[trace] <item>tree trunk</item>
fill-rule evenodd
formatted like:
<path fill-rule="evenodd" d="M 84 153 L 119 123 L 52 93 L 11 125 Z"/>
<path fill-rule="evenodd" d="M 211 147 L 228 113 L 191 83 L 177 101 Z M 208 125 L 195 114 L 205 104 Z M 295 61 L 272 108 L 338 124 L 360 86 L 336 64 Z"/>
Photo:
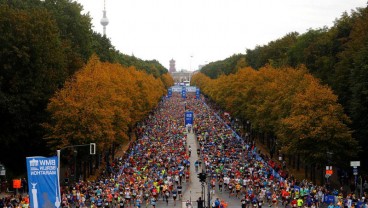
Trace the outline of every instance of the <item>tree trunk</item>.
<path fill-rule="evenodd" d="M 324 172 L 322 168 L 321 167 L 319 171 L 321 178 L 321 185 L 324 185 L 325 183 L 325 176 Z"/>
<path fill-rule="evenodd" d="M 305 174 L 305 178 L 308 178 L 308 165 L 303 166 L 305 167 L 305 172 L 304 170 Z"/>
<path fill-rule="evenodd" d="M 301 170 L 300 169 L 300 155 L 298 152 L 297 157 L 297 171 Z"/>
<path fill-rule="evenodd" d="M 311 179 L 314 185 L 316 183 L 315 170 L 315 165 L 313 164 L 312 163 L 310 171 L 311 175 Z"/>
<path fill-rule="evenodd" d="M 88 167 L 88 177 L 92 175 L 93 174 L 92 170 L 93 172 L 92 164 L 93 166 L 93 160 L 95 157 L 94 156 L 90 156 L 89 158 Z"/>
<path fill-rule="evenodd" d="M 112 143 L 112 147 L 111 150 L 112 148 L 111 154 L 112 152 L 112 160 L 114 160 L 115 156 L 115 145 L 116 144 Z"/>
<path fill-rule="evenodd" d="M 98 169 L 100 165 L 101 161 L 101 153 L 97 155 L 95 162 L 96 162 L 95 165 L 96 169 Z"/>
<path fill-rule="evenodd" d="M 87 162 L 85 161 L 83 161 L 83 180 L 86 180 L 87 176 Z"/>

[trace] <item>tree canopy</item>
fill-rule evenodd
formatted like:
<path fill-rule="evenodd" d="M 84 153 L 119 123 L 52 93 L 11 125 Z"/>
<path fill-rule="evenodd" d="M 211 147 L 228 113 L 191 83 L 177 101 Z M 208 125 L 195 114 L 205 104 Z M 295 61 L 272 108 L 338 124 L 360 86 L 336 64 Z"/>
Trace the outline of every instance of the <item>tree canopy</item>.
<path fill-rule="evenodd" d="M 314 29 L 310 29 L 306 32 L 302 34 L 292 32 L 279 39 L 272 41 L 265 45 L 246 50 L 246 54 L 238 56 L 245 56 L 245 63 L 253 68 L 257 70 L 267 65 L 277 68 L 293 67 L 297 68 L 302 65 L 314 76 L 322 81 L 320 83 L 329 85 L 336 95 L 346 114 L 350 117 L 352 122 L 347 124 L 353 131 L 353 137 L 357 139 L 364 151 L 361 151 L 360 159 L 365 163 L 364 167 L 368 167 L 368 159 L 362 154 L 368 150 L 368 121 L 367 117 L 368 109 L 368 98 L 367 93 L 368 85 L 366 80 L 368 76 L 367 72 L 368 60 L 367 62 L 368 40 L 368 7 L 364 8 L 358 8 L 349 14 L 346 12 L 336 19 L 333 26 L 329 28 L 325 27 Z M 200 71 L 212 78 L 216 78 L 223 74 L 235 73 L 236 65 L 232 64 L 232 68 L 228 69 L 222 66 L 220 70 L 214 66 L 218 65 L 233 57 L 229 57 L 223 61 L 215 62 L 206 66 Z"/>
<path fill-rule="evenodd" d="M 165 91 L 162 81 L 144 72 L 138 71 L 134 67 L 126 68 L 118 64 L 113 64 L 106 62 L 100 62 L 96 55 L 92 57 L 84 68 L 76 73 L 71 79 L 66 82 L 65 86 L 52 97 L 47 109 L 51 116 L 51 121 L 43 125 L 48 130 L 47 139 L 52 148 L 59 148 L 64 146 L 94 142 L 98 144 L 99 148 L 108 147 L 113 143 L 118 143 L 128 139 L 128 128 L 139 121 L 158 104 Z"/>
<path fill-rule="evenodd" d="M 347 125 L 350 121 L 344 113 L 342 106 L 337 101 L 337 97 L 329 87 L 321 84 L 319 80 L 315 78 L 309 73 L 305 67 L 293 68 L 289 67 L 275 68 L 269 65 L 256 70 L 249 67 L 240 69 L 237 73 L 228 75 L 223 75 L 216 79 L 211 79 L 202 73 L 195 74 L 191 80 L 196 86 L 200 87 L 203 93 L 207 95 L 227 111 L 241 120 L 245 121 L 250 120 L 254 129 L 260 132 L 266 132 L 276 136 L 283 152 L 287 154 L 293 154 L 298 153 L 303 155 L 308 164 L 317 164 L 321 165 L 326 163 L 326 152 L 335 152 L 338 159 L 334 163 L 340 165 L 348 162 L 350 159 L 355 157 L 358 149 L 358 144 L 352 136 L 352 132 Z"/>
<path fill-rule="evenodd" d="M 171 86 L 173 82 L 172 78 L 161 64 L 155 60 L 147 61 L 123 54 L 112 46 L 110 39 L 92 31 L 90 14 L 82 14 L 83 7 L 77 2 L 70 0 L 47 0 L 43 1 L 35 0 L 0 0 L 0 58 L 0 142 L 3 148 L 0 154 L 1 161 L 7 168 L 9 176 L 14 170 L 16 174 L 24 172 L 25 167 L 18 165 L 23 163 L 26 156 L 39 155 L 47 155 L 51 153 L 43 138 L 46 131 L 41 125 L 49 120 L 50 116 L 46 109 L 49 102 L 54 93 L 63 87 L 64 83 L 85 66 L 92 55 L 96 54 L 104 62 L 116 63 L 125 66 L 123 70 L 132 71 L 131 67 L 145 73 L 150 74 L 156 79 L 161 79 L 162 85 L 166 87 Z M 154 104 L 151 95 L 139 94 L 137 98 L 151 101 L 139 107 L 143 112 L 134 116 L 132 122 L 139 120 Z M 143 92 L 147 93 L 147 84 L 153 84 L 145 80 L 141 80 L 140 89 L 130 93 Z M 16 147 L 18 153 L 12 157 L 7 157 Z M 143 76 L 134 71 L 134 76 Z M 161 94 L 161 87 L 155 85 Z"/>
<path fill-rule="evenodd" d="M 67 58 L 62 47 L 62 40 L 59 34 L 59 30 L 49 12 L 45 9 L 18 10 L 8 6 L 0 4 L 0 39 L 1 43 L 0 52 L 0 127 L 1 131 L 0 136 L 0 140 L 4 150 L 0 152 L 0 158 L 9 158 L 7 149 L 12 149 L 16 148 L 19 153 L 10 158 L 14 161 L 23 161 L 26 154 L 40 154 L 46 152 L 42 148 L 44 142 L 40 139 L 35 141 L 35 137 L 41 138 L 39 124 L 47 116 L 42 112 L 46 107 L 49 98 L 55 90 L 62 86 L 68 75 L 67 64 Z M 7 167 L 14 168 L 20 163 L 12 163 L 9 159 L 9 163 L 3 162 Z"/>
<path fill-rule="evenodd" d="M 227 75 L 233 73 L 237 72 L 238 69 L 246 66 L 245 57 L 245 55 L 241 54 L 235 54 L 230 57 L 224 60 L 213 62 L 210 63 L 204 66 L 201 70 L 201 72 L 205 74 L 211 78 L 216 78 L 223 74 Z"/>

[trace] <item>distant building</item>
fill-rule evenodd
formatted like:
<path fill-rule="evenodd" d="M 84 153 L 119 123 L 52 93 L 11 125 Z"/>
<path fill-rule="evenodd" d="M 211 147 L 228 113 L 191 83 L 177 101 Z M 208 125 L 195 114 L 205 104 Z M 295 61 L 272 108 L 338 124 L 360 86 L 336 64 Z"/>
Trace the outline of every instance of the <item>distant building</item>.
<path fill-rule="evenodd" d="M 181 83 L 186 81 L 190 81 L 191 80 L 192 72 L 184 70 L 182 70 L 178 72 L 172 72 L 171 74 L 173 78 L 175 83 Z"/>
<path fill-rule="evenodd" d="M 176 72 L 175 64 L 175 60 L 171 59 L 170 62 L 170 66 L 169 71 L 170 73 L 175 72 Z"/>
<path fill-rule="evenodd" d="M 189 71 L 183 69 L 179 71 L 176 71 L 175 64 L 175 60 L 171 59 L 170 62 L 169 72 L 172 76 L 174 80 L 175 83 L 186 83 L 190 82 L 193 72 Z"/>

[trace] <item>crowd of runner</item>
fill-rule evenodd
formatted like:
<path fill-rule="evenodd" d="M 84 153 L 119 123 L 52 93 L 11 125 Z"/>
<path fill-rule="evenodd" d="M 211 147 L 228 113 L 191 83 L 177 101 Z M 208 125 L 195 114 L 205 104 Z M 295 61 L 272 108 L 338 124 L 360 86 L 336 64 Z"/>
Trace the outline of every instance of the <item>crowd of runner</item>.
<path fill-rule="evenodd" d="M 72 204 L 77 207 L 155 207 L 158 200 L 163 200 L 168 204 L 169 198 L 173 199 L 174 203 L 182 197 L 184 185 L 189 179 L 190 172 L 188 168 L 190 166 L 188 149 L 186 143 L 186 136 L 183 122 L 184 104 L 179 97 L 175 97 L 161 101 L 155 112 L 148 116 L 146 120 L 139 125 L 137 133 L 138 139 L 132 143 L 124 156 L 115 159 L 111 165 L 109 173 L 101 176 L 98 181 L 87 181 L 81 182 L 63 192 L 62 199 L 63 207 L 68 207 Z"/>
<path fill-rule="evenodd" d="M 203 104 L 202 109 L 196 111 L 201 113 L 196 118 L 196 122 L 194 128 L 201 148 L 196 152 L 203 153 L 202 157 L 205 163 L 207 175 L 211 176 L 210 181 L 213 193 L 217 192 L 226 192 L 229 198 L 236 197 L 240 199 L 241 207 L 260 207 L 264 206 L 275 207 L 283 206 L 288 207 L 312 207 L 312 208 L 324 206 L 331 208 L 344 207 L 361 207 L 368 208 L 368 203 L 366 197 L 366 193 L 360 198 L 354 193 L 343 195 L 342 191 L 328 189 L 324 186 L 318 186 L 306 180 L 298 181 L 292 176 L 288 176 L 285 165 L 277 164 L 269 157 L 258 153 L 256 145 L 253 141 L 246 141 L 238 136 L 227 124 L 226 120 L 229 116 L 219 117 L 226 114 L 217 114 L 210 108 Z"/>
<path fill-rule="evenodd" d="M 212 194 L 224 193 L 231 198 L 237 198 L 239 202 L 239 207 L 260 207 L 264 206 L 277 207 L 283 206 L 296 207 L 320 207 L 324 204 L 330 208 L 341 207 L 368 207 L 367 201 L 364 196 L 359 198 L 354 194 L 343 196 L 340 192 L 331 191 L 322 186 L 317 186 L 306 180 L 298 181 L 284 171 L 285 168 L 274 162 L 267 156 L 258 154 L 257 148 L 254 142 L 246 141 L 238 136 L 223 120 L 227 118 L 220 118 L 213 109 L 207 106 L 202 100 L 189 97 L 185 100 L 174 94 L 171 98 L 167 98 L 160 102 L 158 108 L 151 114 L 138 127 L 137 140 L 132 143 L 125 155 L 114 159 L 107 172 L 94 181 L 80 181 L 62 190 L 62 207 L 116 207 L 120 208 L 129 207 L 156 207 L 158 200 L 162 200 L 168 204 L 169 199 L 179 206 L 183 191 L 189 182 L 190 174 L 189 168 L 190 164 L 189 159 L 192 148 L 187 145 L 183 115 L 185 110 L 190 110 L 194 112 L 195 118 L 193 129 L 197 136 L 198 144 L 197 154 L 201 160 L 195 162 L 196 170 L 201 163 L 206 171 L 211 187 Z M 10 205 L 4 207 L 27 207 L 28 197 L 13 199 L 18 201 L 18 206 L 12 206 L 9 199 L 0 200 L 1 203 Z M 214 199 L 212 206 L 218 208 L 223 205 L 218 199 Z"/>

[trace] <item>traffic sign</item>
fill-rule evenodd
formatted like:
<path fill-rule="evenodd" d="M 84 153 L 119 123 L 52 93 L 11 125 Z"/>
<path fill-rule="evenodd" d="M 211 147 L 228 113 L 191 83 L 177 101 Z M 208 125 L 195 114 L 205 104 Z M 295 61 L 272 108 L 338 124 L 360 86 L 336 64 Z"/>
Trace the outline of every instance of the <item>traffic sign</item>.
<path fill-rule="evenodd" d="M 360 161 L 350 161 L 350 166 L 353 167 L 359 167 L 360 165 Z"/>
<path fill-rule="evenodd" d="M 353 168 L 353 175 L 358 175 L 358 169 L 357 168 Z"/>
<path fill-rule="evenodd" d="M 13 188 L 16 189 L 22 188 L 21 187 L 21 180 L 19 179 L 14 179 L 13 182 Z"/>
<path fill-rule="evenodd" d="M 326 170 L 326 175 L 332 175 L 333 174 L 333 170 Z"/>

